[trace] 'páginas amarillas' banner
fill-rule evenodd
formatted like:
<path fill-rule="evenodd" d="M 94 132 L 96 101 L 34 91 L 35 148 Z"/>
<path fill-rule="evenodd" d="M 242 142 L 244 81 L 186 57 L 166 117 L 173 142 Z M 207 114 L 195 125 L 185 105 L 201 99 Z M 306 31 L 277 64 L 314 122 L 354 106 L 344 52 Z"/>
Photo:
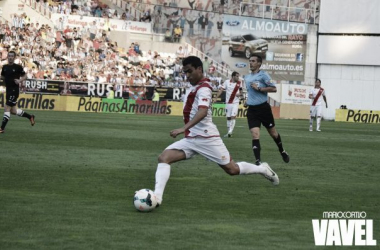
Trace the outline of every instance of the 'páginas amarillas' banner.
<path fill-rule="evenodd" d="M 372 123 L 377 124 L 375 123 L 380 123 L 380 111 L 364 110 L 341 109 L 337 109 L 336 112 L 335 121 L 347 122 L 364 123 Z"/>

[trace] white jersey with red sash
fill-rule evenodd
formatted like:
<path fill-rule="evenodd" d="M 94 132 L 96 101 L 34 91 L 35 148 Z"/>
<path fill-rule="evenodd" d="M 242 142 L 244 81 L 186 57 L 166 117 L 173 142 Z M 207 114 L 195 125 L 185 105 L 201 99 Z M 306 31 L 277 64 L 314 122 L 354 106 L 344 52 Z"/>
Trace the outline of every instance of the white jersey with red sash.
<path fill-rule="evenodd" d="M 325 90 L 322 88 L 313 88 L 312 90 L 311 88 L 310 95 L 311 93 L 314 98 L 312 101 L 312 106 L 321 106 L 322 104 L 323 97 L 322 99 L 321 96 L 325 96 Z"/>
<path fill-rule="evenodd" d="M 239 88 L 241 87 L 241 83 L 240 81 L 236 82 L 231 82 L 231 80 L 226 80 L 223 85 L 222 87 L 226 92 L 226 104 L 234 104 L 239 103 L 239 97 L 237 97 L 237 95 L 239 92 Z"/>
<path fill-rule="evenodd" d="M 198 111 L 200 107 L 206 108 L 208 109 L 207 116 L 194 126 L 185 132 L 185 137 L 189 138 L 194 137 L 202 137 L 206 138 L 213 137 L 219 137 L 220 135 L 218 130 L 216 126 L 212 121 L 212 88 L 209 79 L 204 78 L 195 86 L 189 94 L 183 111 L 183 116 L 185 124 L 192 120 Z"/>

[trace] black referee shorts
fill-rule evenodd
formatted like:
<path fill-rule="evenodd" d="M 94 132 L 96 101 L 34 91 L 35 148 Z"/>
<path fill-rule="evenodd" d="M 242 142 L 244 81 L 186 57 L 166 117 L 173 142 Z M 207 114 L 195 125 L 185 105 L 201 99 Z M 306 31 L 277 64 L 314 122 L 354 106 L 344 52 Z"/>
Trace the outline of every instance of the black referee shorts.
<path fill-rule="evenodd" d="M 247 118 L 248 122 L 249 129 L 251 129 L 255 127 L 261 127 L 261 124 L 268 129 L 274 127 L 275 125 L 274 119 L 271 108 L 270 104 L 266 102 L 259 105 L 252 106 L 248 106 Z"/>
<path fill-rule="evenodd" d="M 12 91 L 8 92 L 10 93 L 6 92 L 6 105 L 11 107 L 16 106 L 18 97 L 19 97 L 19 93 L 15 92 L 10 92 Z"/>

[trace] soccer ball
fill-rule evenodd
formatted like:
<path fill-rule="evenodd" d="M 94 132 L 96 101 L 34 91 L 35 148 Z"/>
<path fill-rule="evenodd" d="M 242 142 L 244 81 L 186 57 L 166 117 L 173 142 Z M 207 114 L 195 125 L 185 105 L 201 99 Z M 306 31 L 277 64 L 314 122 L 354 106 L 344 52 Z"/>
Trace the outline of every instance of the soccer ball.
<path fill-rule="evenodd" d="M 157 200 L 155 195 L 153 191 L 149 189 L 142 189 L 140 190 L 135 192 L 134 199 L 134 205 L 136 209 L 142 212 L 149 212 L 153 210 L 156 206 L 157 204 Z"/>

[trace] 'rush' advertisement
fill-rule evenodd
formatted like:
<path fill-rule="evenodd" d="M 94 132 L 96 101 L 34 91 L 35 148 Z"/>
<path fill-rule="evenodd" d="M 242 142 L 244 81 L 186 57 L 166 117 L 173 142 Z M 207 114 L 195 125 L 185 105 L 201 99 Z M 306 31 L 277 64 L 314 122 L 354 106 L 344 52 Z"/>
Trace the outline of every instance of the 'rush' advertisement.
<path fill-rule="evenodd" d="M 231 69 L 244 75 L 249 73 L 249 58 L 253 55 L 261 56 L 263 60 L 261 69 L 267 71 L 274 81 L 293 81 L 304 82 L 307 37 L 308 25 L 301 23 L 293 23 L 282 21 L 278 21 L 247 17 L 228 15 L 224 15 L 222 56 L 222 61 L 227 62 Z"/>
<path fill-rule="evenodd" d="M 20 92 L 31 94 L 58 94 L 61 96 L 76 96 L 99 97 L 105 98 L 109 96 L 109 92 L 112 90 L 115 98 L 120 98 L 138 100 L 150 100 L 154 93 L 154 89 L 156 89 L 161 99 L 166 100 L 181 100 L 182 95 L 186 90 L 183 88 L 162 87 L 144 86 L 132 86 L 125 84 L 101 83 L 76 82 L 66 81 L 60 81 L 40 79 L 26 79 L 22 87 L 20 87 Z M 5 92 L 5 86 L 0 86 L 0 93 Z M 5 85 L 1 81 L 0 85 Z"/>

